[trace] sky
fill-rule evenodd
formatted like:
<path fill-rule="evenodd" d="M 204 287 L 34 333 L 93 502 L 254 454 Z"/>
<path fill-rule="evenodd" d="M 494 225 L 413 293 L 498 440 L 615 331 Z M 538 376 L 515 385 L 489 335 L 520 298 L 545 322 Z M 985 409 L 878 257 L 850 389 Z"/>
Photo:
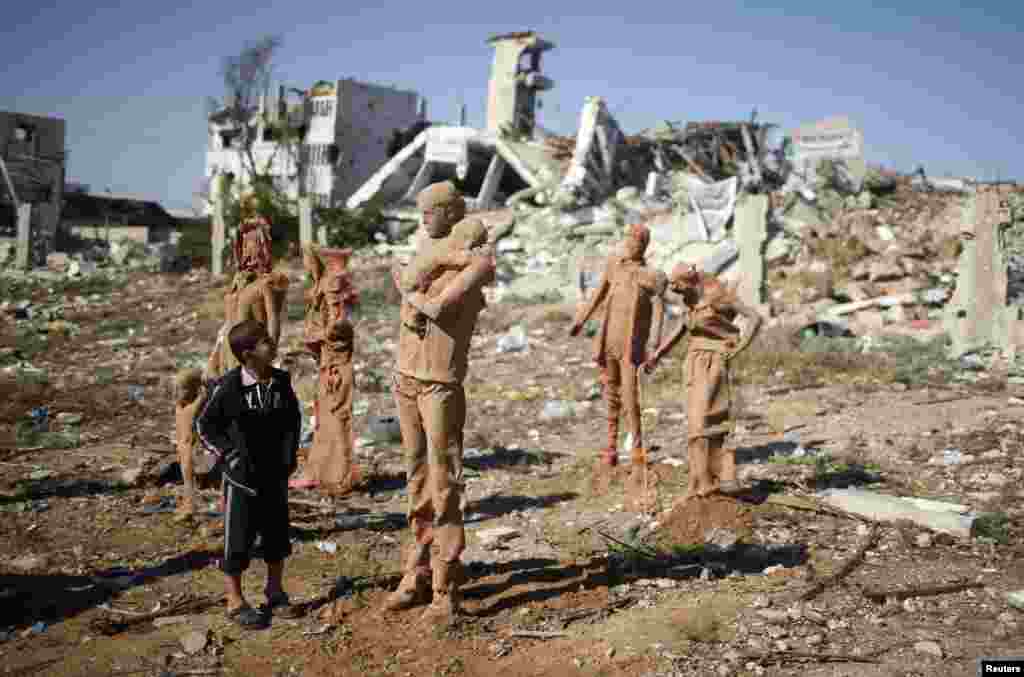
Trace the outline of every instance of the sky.
<path fill-rule="evenodd" d="M 367 9 L 332 1 L 248 2 L 107 2 L 38 0 L 5 7 L 0 44 L 0 110 L 59 116 L 66 121 L 67 179 L 89 184 L 93 190 L 142 195 L 174 208 L 189 207 L 205 168 L 207 96 L 222 96 L 221 62 L 264 35 L 280 35 L 283 43 L 275 59 L 275 80 L 304 89 L 319 79 L 351 78 L 417 91 L 426 99 L 430 120 L 456 121 L 461 104 L 467 105 L 469 125 L 483 126 L 492 51 L 485 41 L 492 34 L 532 29 L 557 46 L 543 56 L 542 69 L 556 84 L 542 96 L 539 124 L 557 133 L 574 134 L 585 96 L 602 95 L 627 135 L 666 121 L 747 119 L 755 107 L 760 121 L 777 122 L 786 130 L 827 116 L 846 115 L 863 130 L 867 160 L 904 172 L 922 165 L 930 175 L 972 176 L 984 180 L 1024 178 L 1024 106 L 1019 77 L 1024 70 L 1024 2 L 983 0 L 968 8 L 950 0 L 741 2 L 607 3 L 618 15 L 595 13 L 601 4 L 576 0 L 460 3 L 382 1 Z"/>

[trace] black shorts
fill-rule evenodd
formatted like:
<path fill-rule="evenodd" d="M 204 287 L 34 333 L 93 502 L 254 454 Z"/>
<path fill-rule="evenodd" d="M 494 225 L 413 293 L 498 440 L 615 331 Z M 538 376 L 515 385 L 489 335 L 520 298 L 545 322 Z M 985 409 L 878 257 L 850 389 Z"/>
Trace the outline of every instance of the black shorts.
<path fill-rule="evenodd" d="M 257 535 L 261 535 L 262 557 L 265 562 L 279 562 L 291 554 L 287 480 L 282 480 L 281 484 L 261 488 L 255 496 L 227 481 L 224 482 L 225 512 L 224 548 L 221 570 L 230 575 L 239 575 L 250 566 L 252 547 Z"/>

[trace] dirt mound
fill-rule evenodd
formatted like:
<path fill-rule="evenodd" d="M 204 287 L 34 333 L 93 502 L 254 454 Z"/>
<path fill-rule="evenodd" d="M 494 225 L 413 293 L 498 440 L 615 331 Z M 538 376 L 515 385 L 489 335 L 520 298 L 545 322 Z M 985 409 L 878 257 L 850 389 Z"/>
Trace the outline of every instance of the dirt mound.
<path fill-rule="evenodd" d="M 705 534 L 712 529 L 722 529 L 734 531 L 740 538 L 751 529 L 750 509 L 735 499 L 723 496 L 711 496 L 703 498 L 693 498 L 684 503 L 673 508 L 661 522 L 659 529 L 661 538 L 674 544 L 700 544 L 705 542 Z"/>

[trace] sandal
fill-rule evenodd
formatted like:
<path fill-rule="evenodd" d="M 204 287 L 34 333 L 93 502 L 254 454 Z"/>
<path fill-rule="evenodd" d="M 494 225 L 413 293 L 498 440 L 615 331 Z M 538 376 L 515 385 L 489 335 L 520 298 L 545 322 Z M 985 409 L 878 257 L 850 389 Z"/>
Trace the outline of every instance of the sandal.
<path fill-rule="evenodd" d="M 237 625 L 245 629 L 261 629 L 267 626 L 266 618 L 260 613 L 247 604 L 244 604 L 236 608 L 228 610 L 227 615 L 228 619 L 233 621 Z"/>
<path fill-rule="evenodd" d="M 284 619 L 296 619 L 303 616 L 302 609 L 298 606 L 292 605 L 287 593 L 282 592 L 273 596 L 268 596 L 265 608 L 269 613 Z"/>

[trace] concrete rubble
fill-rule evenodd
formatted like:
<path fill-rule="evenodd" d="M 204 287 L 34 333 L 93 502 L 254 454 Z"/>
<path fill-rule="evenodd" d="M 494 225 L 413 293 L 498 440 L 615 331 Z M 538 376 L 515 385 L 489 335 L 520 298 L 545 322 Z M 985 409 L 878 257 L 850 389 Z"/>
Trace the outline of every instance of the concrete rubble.
<path fill-rule="evenodd" d="M 931 530 L 950 534 L 956 537 L 967 539 L 972 535 L 971 529 L 976 515 L 966 506 L 922 499 L 891 496 L 854 488 L 847 489 L 830 489 L 820 494 L 821 498 L 829 505 L 877 521 L 892 522 L 902 520 L 907 520 Z"/>
<path fill-rule="evenodd" d="M 411 200 L 419 189 L 442 176 L 457 176 L 466 188 L 470 205 L 489 228 L 500 259 L 495 297 L 549 303 L 578 301 L 595 282 L 603 260 L 613 251 L 626 224 L 643 219 L 651 229 L 650 263 L 667 272 L 676 262 L 688 262 L 741 283 L 741 296 L 779 324 L 841 326 L 844 334 L 911 333 L 927 339 L 944 331 L 954 336 L 954 355 L 991 345 L 1004 351 L 1021 341 L 1019 302 L 1024 302 L 1024 246 L 1001 244 L 1008 222 L 991 231 L 995 211 L 980 213 L 971 205 L 984 198 L 986 188 L 966 179 L 943 180 L 888 172 L 864 161 L 864 134 L 849 118 L 838 116 L 801 125 L 788 133 L 758 120 L 667 122 L 635 135 L 625 134 L 601 96 L 585 98 L 575 136 L 556 136 L 536 125 L 536 89 L 524 88 L 530 73 L 539 73 L 539 53 L 554 47 L 530 32 L 492 39 L 496 52 L 486 129 L 446 127 L 425 130 L 378 171 L 347 203 L 353 209 L 373 199 L 384 200 L 391 233 L 415 232 L 419 221 Z M 508 50 L 537 49 L 528 75 L 516 75 L 504 68 Z M 974 302 L 979 284 L 999 288 L 1005 279 L 1007 289 L 994 295 L 991 312 Z M 412 247 L 398 239 L 377 245 L 378 253 L 404 256 Z M 973 261 L 993 259 L 995 278 Z M 1011 185 L 995 201 L 1020 193 Z"/>

